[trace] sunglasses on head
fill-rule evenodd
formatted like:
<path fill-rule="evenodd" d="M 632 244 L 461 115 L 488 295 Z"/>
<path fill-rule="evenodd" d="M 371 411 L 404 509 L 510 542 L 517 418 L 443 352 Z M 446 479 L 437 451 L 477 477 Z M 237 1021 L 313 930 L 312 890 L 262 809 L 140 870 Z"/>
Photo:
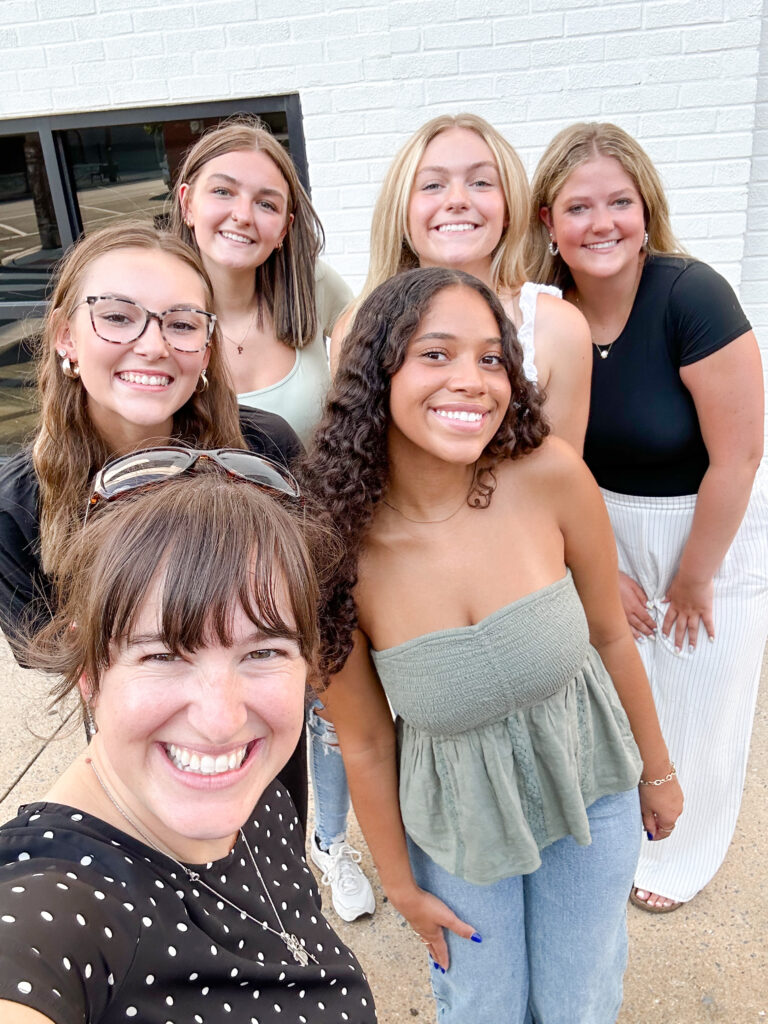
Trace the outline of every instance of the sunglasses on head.
<path fill-rule="evenodd" d="M 212 450 L 201 450 L 167 446 L 141 450 L 113 459 L 98 472 L 94 480 L 85 518 L 100 501 L 110 502 L 127 493 L 160 483 L 191 471 L 200 460 L 211 460 L 231 476 L 245 480 L 264 490 L 296 499 L 302 498 L 298 482 L 288 470 L 269 459 L 247 450 L 224 448 Z"/>

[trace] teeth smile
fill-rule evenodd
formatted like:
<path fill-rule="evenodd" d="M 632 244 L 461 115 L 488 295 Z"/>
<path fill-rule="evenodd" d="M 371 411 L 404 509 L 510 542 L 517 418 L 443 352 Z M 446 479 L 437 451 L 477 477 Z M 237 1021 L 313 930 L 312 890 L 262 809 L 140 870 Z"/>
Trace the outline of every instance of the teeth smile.
<path fill-rule="evenodd" d="M 131 383 L 154 386 L 168 386 L 171 382 L 171 378 L 164 375 L 155 375 L 141 374 L 130 372 L 123 372 L 118 374 L 119 379 Z"/>
<path fill-rule="evenodd" d="M 169 758 L 177 769 L 185 772 L 206 775 L 216 775 L 235 770 L 241 766 L 246 756 L 248 750 L 248 746 L 243 746 L 228 754 L 222 754 L 215 757 L 208 754 L 201 754 L 184 747 L 179 747 L 174 744 L 169 744 L 164 746 Z"/>
<path fill-rule="evenodd" d="M 443 418 L 465 422 L 478 422 L 482 420 L 484 414 L 475 412 L 455 411 L 435 409 L 434 412 L 439 416 Z"/>
<path fill-rule="evenodd" d="M 246 236 L 229 231 L 221 231 L 220 233 L 224 238 L 241 243 L 251 244 L 253 240 Z"/>
<path fill-rule="evenodd" d="M 473 231 L 477 225 L 466 223 L 459 224 L 453 223 L 441 225 L 437 228 L 438 232 L 460 232 Z"/>
<path fill-rule="evenodd" d="M 618 244 L 619 240 L 615 239 L 610 241 L 595 243 L 588 244 L 586 247 L 591 250 L 602 250 L 611 248 Z"/>

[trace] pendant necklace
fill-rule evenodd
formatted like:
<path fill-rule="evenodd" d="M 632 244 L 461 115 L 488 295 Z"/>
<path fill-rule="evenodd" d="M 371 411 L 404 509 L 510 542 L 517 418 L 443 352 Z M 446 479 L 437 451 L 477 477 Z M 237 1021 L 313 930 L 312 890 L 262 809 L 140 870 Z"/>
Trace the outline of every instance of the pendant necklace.
<path fill-rule="evenodd" d="M 258 303 L 255 309 L 254 309 L 240 342 L 237 342 L 226 334 L 222 326 L 221 331 L 224 338 L 237 349 L 238 355 L 242 355 L 244 348 L 244 343 L 253 325 L 259 307 Z"/>
<path fill-rule="evenodd" d="M 149 847 L 166 856 L 186 875 L 191 882 L 202 886 L 218 899 L 229 906 L 243 917 L 279 938 L 291 954 L 296 962 L 304 967 L 308 966 L 310 959 L 314 964 L 319 964 L 318 960 L 305 948 L 295 934 L 287 932 L 257 864 L 252 850 L 241 827 L 238 832 L 279 925 L 280 932 L 271 927 L 264 921 L 258 919 L 212 887 L 195 871 L 185 865 L 167 850 L 162 850 L 138 825 L 119 804 L 102 779 L 93 760 L 86 758 L 101 788 L 118 813 L 124 818 Z"/>

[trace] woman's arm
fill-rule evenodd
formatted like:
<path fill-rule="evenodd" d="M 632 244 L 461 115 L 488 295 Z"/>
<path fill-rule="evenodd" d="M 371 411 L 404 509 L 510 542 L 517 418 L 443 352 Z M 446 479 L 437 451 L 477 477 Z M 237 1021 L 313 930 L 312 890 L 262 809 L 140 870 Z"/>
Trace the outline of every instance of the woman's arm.
<path fill-rule="evenodd" d="M 52 1020 L 36 1010 L 16 1002 L 0 999 L 0 1020 L 5 1024 L 55 1024 Z"/>
<path fill-rule="evenodd" d="M 552 429 L 553 434 L 569 442 L 578 453 L 582 455 L 589 409 L 592 365 L 591 338 L 587 323 L 581 312 L 563 300 L 547 294 L 538 296 L 537 303 L 534 343 L 536 364 L 545 377 L 541 382 L 546 395 L 545 413 Z"/>
<path fill-rule="evenodd" d="M 563 470 L 556 475 L 554 492 L 564 541 L 565 562 L 570 568 L 588 620 L 591 643 L 597 650 L 611 678 L 626 713 L 643 762 L 643 780 L 664 778 L 670 770 L 671 762 L 660 728 L 650 688 L 624 613 L 619 592 L 616 548 L 607 512 L 596 484 L 583 463 L 561 445 Z M 661 838 L 668 833 L 659 834 L 659 829 L 671 829 L 682 810 L 682 795 L 677 780 L 656 787 L 650 786 L 640 788 L 644 826 L 652 836 Z"/>
<path fill-rule="evenodd" d="M 396 737 L 391 711 L 370 659 L 367 639 L 362 632 L 357 631 L 352 652 L 343 669 L 333 679 L 322 699 L 336 728 L 355 812 L 388 898 L 414 929 L 427 943 L 434 960 L 446 969 L 450 964 L 442 929 L 446 927 L 469 939 L 475 930 L 460 920 L 438 899 L 417 886 L 411 870 L 399 806 Z"/>
<path fill-rule="evenodd" d="M 674 628 L 675 647 L 681 651 L 687 638 L 690 649 L 696 646 L 699 623 L 703 623 L 711 641 L 715 636 L 715 624 L 712 617 L 713 579 L 738 529 L 747 507 L 754 479 L 763 451 L 764 407 L 762 365 L 755 335 L 749 331 L 712 354 L 680 369 L 681 379 L 693 397 L 703 438 L 709 457 L 709 466 L 700 485 L 690 534 L 683 551 L 678 569 L 666 595 L 670 603 L 662 628 L 666 635 Z"/>

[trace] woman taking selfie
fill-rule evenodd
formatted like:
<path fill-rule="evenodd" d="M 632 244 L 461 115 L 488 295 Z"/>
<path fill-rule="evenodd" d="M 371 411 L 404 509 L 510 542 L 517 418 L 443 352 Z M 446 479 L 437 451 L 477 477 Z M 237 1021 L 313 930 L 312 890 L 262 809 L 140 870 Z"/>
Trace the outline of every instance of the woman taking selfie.
<path fill-rule="evenodd" d="M 643 827 L 658 842 L 672 831 L 683 803 L 620 601 L 610 528 L 597 487 L 571 446 L 547 435 L 538 392 L 525 378 L 513 328 L 494 293 L 476 278 L 453 270 L 433 268 L 402 272 L 378 288 L 362 305 L 352 325 L 324 420 L 302 470 L 307 486 L 342 532 L 348 553 L 323 597 L 321 668 L 332 677 L 325 699 L 338 731 L 357 814 L 389 898 L 423 940 L 433 960 L 432 979 L 440 1021 L 486 1020 L 541 1024 L 609 1024 L 618 1014 L 626 955 L 626 903 Z"/>
<path fill-rule="evenodd" d="M 441 266 L 470 272 L 494 290 L 515 327 L 524 356 L 524 371 L 527 379 L 537 384 L 545 397 L 544 411 L 554 433 L 568 441 L 581 453 L 589 403 L 589 337 L 582 317 L 560 300 L 558 289 L 527 282 L 523 258 L 529 199 L 528 180 L 519 157 L 503 136 L 487 122 L 474 114 L 442 115 L 423 125 L 398 152 L 387 174 L 372 217 L 369 274 L 356 307 L 379 285 L 399 271 L 415 267 Z M 334 354 L 336 360 L 354 311 L 341 319 L 334 332 Z"/>
<path fill-rule="evenodd" d="M 618 546 L 622 601 L 652 687 L 664 735 L 677 763 L 686 797 L 686 811 L 668 843 L 644 844 L 631 901 L 644 910 L 661 913 L 675 910 L 709 882 L 725 857 L 738 816 L 768 620 L 768 503 L 763 475 L 755 478 L 763 449 L 763 379 L 757 341 L 730 285 L 710 267 L 686 255 L 672 233 L 667 203 L 657 172 L 643 148 L 622 129 L 612 124 L 575 124 L 555 137 L 542 157 L 534 178 L 531 223 L 531 266 L 540 279 L 555 283 L 588 320 L 593 340 L 592 400 L 584 457 L 602 489 Z"/>
<path fill-rule="evenodd" d="M 322 227 L 288 153 L 259 121 L 239 118 L 224 123 L 203 136 L 188 152 L 179 173 L 172 212 L 172 229 L 198 251 L 213 283 L 215 309 L 225 342 L 223 352 L 241 404 L 278 412 L 307 444 L 319 421 L 330 379 L 326 340 L 338 315 L 351 299 L 351 291 L 331 268 L 317 260 L 323 243 Z M 348 921 L 375 910 L 373 891 L 359 866 L 360 854 L 346 842 L 348 791 L 335 734 L 318 700 L 308 711 L 311 768 L 315 809 L 315 832 L 310 845 L 311 856 L 331 888 L 333 904 L 339 916 Z"/>
<path fill-rule="evenodd" d="M 316 889 L 303 857 L 303 835 L 291 799 L 274 778 L 295 747 L 302 728 L 307 675 L 314 676 L 317 651 L 316 584 L 303 521 L 290 511 L 298 492 L 292 476 L 274 464 L 243 450 L 204 452 L 165 447 L 115 459 L 96 479 L 97 506 L 60 561 L 61 598 L 57 615 L 30 649 L 29 662 L 63 677 L 56 695 L 78 694 L 92 739 L 86 751 L 62 774 L 41 802 L 26 805 L 0 832 L 0 1018 L 9 1024 L 75 1021 L 207 1022 L 304 1020 L 309 1023 L 376 1020 L 371 994 L 360 967 L 323 918 Z"/>
<path fill-rule="evenodd" d="M 278 416 L 253 410 L 240 415 L 221 357 L 209 281 L 197 255 L 177 239 L 146 224 L 120 223 L 84 237 L 63 260 L 44 325 L 38 360 L 39 427 L 31 448 L 22 450 L 0 469 L 0 625 L 14 648 L 16 638 L 48 620 L 55 605 L 49 577 L 79 527 L 93 475 L 109 457 L 143 447 L 177 442 L 208 447 L 247 447 L 286 465 L 301 449 L 295 434 Z M 303 817 L 306 813 L 306 771 L 300 751 L 283 777 Z"/>

